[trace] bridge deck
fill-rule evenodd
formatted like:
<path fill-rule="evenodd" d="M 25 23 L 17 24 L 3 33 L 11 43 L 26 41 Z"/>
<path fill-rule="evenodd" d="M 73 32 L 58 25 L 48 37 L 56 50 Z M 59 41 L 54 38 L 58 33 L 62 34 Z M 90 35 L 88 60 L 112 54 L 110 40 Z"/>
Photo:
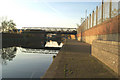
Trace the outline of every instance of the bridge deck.
<path fill-rule="evenodd" d="M 91 53 L 90 48 L 92 47 L 88 44 L 80 42 L 73 40 L 68 40 L 60 51 L 57 56 L 53 61 L 53 62 L 49 68 L 46 73 L 43 77 L 44 78 L 116 78 L 117 76 L 114 72 L 105 65 L 98 60 L 89 53 Z"/>
<path fill-rule="evenodd" d="M 24 27 L 21 29 L 28 30 L 26 29 L 31 30 L 39 30 L 52 31 L 71 31 L 69 32 L 73 31 L 76 31 L 78 29 L 76 28 L 68 28 L 56 27 Z"/>

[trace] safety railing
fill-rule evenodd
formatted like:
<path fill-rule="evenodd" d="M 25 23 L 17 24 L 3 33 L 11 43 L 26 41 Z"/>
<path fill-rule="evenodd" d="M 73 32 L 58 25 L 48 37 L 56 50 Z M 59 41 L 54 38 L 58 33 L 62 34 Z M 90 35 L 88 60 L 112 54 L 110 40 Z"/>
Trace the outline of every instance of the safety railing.
<path fill-rule="evenodd" d="M 103 0 L 105 1 L 100 4 L 102 5 L 97 6 L 95 10 L 90 14 L 89 13 L 89 17 L 88 15 L 87 18 L 83 21 L 81 25 L 79 26 L 78 31 L 78 33 L 80 29 L 80 33 L 82 30 L 82 32 L 95 26 L 102 23 L 103 22 L 120 14 L 120 10 L 118 6 L 120 3 L 118 2 L 114 2 L 111 0 L 107 1 L 109 0 Z"/>

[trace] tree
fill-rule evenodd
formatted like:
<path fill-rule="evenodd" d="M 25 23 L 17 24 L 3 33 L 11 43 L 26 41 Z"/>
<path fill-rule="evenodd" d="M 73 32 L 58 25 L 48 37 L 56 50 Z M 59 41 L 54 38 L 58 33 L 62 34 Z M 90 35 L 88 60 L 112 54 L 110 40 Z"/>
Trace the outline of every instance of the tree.
<path fill-rule="evenodd" d="M 9 30 L 12 30 L 17 28 L 15 27 L 16 25 L 13 21 L 13 20 L 8 21 L 6 20 L 5 20 L 1 22 L 2 30 L 2 32 L 9 32 Z"/>
<path fill-rule="evenodd" d="M 78 24 L 76 24 L 79 29 L 79 27 L 81 25 Z"/>

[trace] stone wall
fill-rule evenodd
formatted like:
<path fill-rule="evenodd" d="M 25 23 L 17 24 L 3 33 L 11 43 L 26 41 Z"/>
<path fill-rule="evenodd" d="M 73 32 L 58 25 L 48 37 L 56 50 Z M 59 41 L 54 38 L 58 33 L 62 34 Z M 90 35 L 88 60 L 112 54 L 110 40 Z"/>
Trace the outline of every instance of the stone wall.
<path fill-rule="evenodd" d="M 94 56 L 109 67 L 115 72 L 119 74 L 120 75 L 119 71 L 120 73 L 120 63 L 119 59 L 120 55 L 120 50 L 119 52 L 120 44 L 119 46 L 120 42 L 110 41 L 96 40 L 95 39 L 92 43 L 92 55 Z"/>

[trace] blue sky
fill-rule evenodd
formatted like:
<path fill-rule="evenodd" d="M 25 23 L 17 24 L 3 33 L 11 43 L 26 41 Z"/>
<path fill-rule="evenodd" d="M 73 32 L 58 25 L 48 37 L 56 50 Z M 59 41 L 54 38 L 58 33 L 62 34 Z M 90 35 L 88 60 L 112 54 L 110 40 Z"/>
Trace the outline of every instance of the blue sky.
<path fill-rule="evenodd" d="M 13 19 L 17 26 L 17 28 L 28 27 L 74 27 L 72 28 L 77 27 L 76 24 L 80 24 L 80 20 L 81 16 L 83 19 L 85 16 L 85 12 L 87 9 L 87 15 L 89 15 L 94 9 L 95 11 L 96 6 L 101 4 L 101 2 L 68 2 L 42 2 L 39 0 L 0 0 L 0 17 L 5 17 L 6 15 L 8 19 Z M 6 6 L 3 9 L 4 4 L 8 5 Z"/>

